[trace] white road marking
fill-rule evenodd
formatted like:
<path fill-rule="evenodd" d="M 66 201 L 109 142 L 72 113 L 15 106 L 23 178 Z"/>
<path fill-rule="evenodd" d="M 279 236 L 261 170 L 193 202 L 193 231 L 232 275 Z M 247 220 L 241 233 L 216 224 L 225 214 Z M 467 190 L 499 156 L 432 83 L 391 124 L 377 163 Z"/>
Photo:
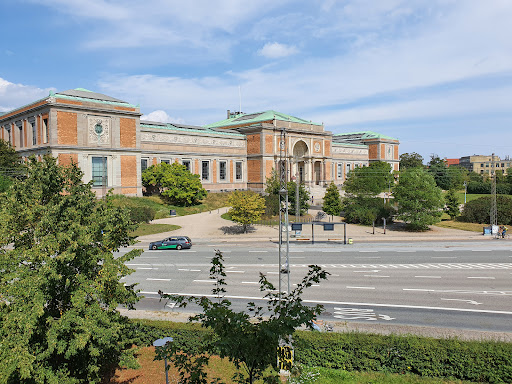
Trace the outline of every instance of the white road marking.
<path fill-rule="evenodd" d="M 379 251 L 373 250 L 361 250 L 357 252 L 361 253 L 376 253 Z"/>
<path fill-rule="evenodd" d="M 171 302 L 167 304 L 166 303 L 166 307 L 168 307 L 172 309 L 173 308 L 178 304 L 175 302 Z"/>
<path fill-rule="evenodd" d="M 450 257 L 452 256 L 433 256 L 430 258 L 435 259 L 455 259 L 457 258 L 456 256 Z"/>
<path fill-rule="evenodd" d="M 171 281 L 171 279 L 159 278 L 148 278 L 145 280 L 150 281 Z"/>
<path fill-rule="evenodd" d="M 453 250 L 451 249 L 435 249 L 432 251 L 437 252 L 453 252 Z"/>
<path fill-rule="evenodd" d="M 454 293 L 475 294 L 485 294 L 492 295 L 507 296 L 512 295 L 512 291 L 481 291 L 459 290 L 443 290 L 427 289 L 405 288 L 404 287 L 403 291 L 408 291 L 429 292 L 450 293 Z"/>
<path fill-rule="evenodd" d="M 243 284 L 259 284 L 259 282 L 240 282 Z"/>
<path fill-rule="evenodd" d="M 376 287 L 371 287 L 355 286 L 346 286 L 347 289 L 363 289 L 374 290 L 375 288 Z"/>
<path fill-rule="evenodd" d="M 394 319 L 387 315 L 376 314 L 373 309 L 349 308 L 338 308 L 334 307 L 335 312 L 333 317 L 341 319 L 350 320 L 361 319 L 371 321 L 375 321 L 379 319 L 379 318 L 383 320 L 389 321 Z"/>
<path fill-rule="evenodd" d="M 469 279 L 495 279 L 495 277 L 491 277 L 479 276 L 473 276 L 471 277 L 466 277 Z"/>
<path fill-rule="evenodd" d="M 382 258 L 379 256 L 371 257 L 372 256 L 365 257 L 362 256 L 357 258 L 362 259 L 364 258 L 367 259 L 378 259 Z"/>
<path fill-rule="evenodd" d="M 420 309 L 448 311 L 459 312 L 482 313 L 490 313 L 512 315 L 512 311 L 498 311 L 494 310 L 472 309 L 462 308 L 440 307 L 419 306 L 411 305 L 391 304 L 373 303 L 351 302 L 328 301 L 322 300 L 303 300 L 304 303 L 335 305 L 366 306 L 378 307 L 395 308 Z M 206 297 L 217 298 L 217 295 L 198 293 L 170 292 L 165 294 L 171 295 L 188 296 L 202 296 Z M 263 301 L 267 301 L 267 299 L 263 297 L 240 296 L 232 295 L 226 295 L 223 297 L 230 299 L 258 300 Z M 159 296 L 158 292 L 145 291 L 141 291 L 140 295 L 152 295 Z"/>
<path fill-rule="evenodd" d="M 291 250 L 288 252 L 293 253 L 304 253 L 304 251 L 300 250 Z"/>
<path fill-rule="evenodd" d="M 352 271 L 355 273 L 377 273 L 381 271 L 379 270 L 370 270 L 366 271 Z"/>
<path fill-rule="evenodd" d="M 398 250 L 395 252 L 400 253 L 413 253 L 417 251 L 415 250 Z"/>
<path fill-rule="evenodd" d="M 140 270 L 158 270 L 158 268 L 146 267 L 138 267 L 135 269 Z"/>
<path fill-rule="evenodd" d="M 465 302 L 469 304 L 475 305 L 479 305 L 483 303 L 480 303 L 473 300 L 456 299 L 451 299 L 441 298 L 441 300 L 452 301 L 460 301 Z"/>
<path fill-rule="evenodd" d="M 253 253 L 268 253 L 268 251 L 251 250 L 248 252 Z"/>
<path fill-rule="evenodd" d="M 290 257 L 290 259 L 305 259 L 305 257 Z"/>
<path fill-rule="evenodd" d="M 216 281 L 212 279 L 213 280 L 193 280 L 193 282 L 201 282 L 212 283 L 216 283 Z"/>
<path fill-rule="evenodd" d="M 365 277 L 383 278 L 388 278 L 391 276 L 375 275 L 362 275 Z"/>
<path fill-rule="evenodd" d="M 470 251 L 475 252 L 492 252 L 492 250 L 488 249 L 473 249 Z"/>
<path fill-rule="evenodd" d="M 192 269 L 189 271 L 194 272 L 201 272 L 201 270 L 197 269 Z"/>
<path fill-rule="evenodd" d="M 143 256 L 139 257 L 139 259 L 159 259 L 159 257 L 141 257 Z"/>
<path fill-rule="evenodd" d="M 441 278 L 441 276 L 413 276 L 416 278 Z"/>
<path fill-rule="evenodd" d="M 227 271 L 224 272 L 228 273 L 245 273 L 245 271 L 231 270 Z"/>

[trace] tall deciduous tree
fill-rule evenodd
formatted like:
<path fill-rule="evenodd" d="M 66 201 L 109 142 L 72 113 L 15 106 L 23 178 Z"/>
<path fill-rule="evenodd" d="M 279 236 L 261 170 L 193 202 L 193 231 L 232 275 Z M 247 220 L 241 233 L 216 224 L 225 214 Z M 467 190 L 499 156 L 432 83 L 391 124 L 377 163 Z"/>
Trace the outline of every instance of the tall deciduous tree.
<path fill-rule="evenodd" d="M 210 270 L 210 278 L 216 283 L 212 291 L 215 300 L 204 297 L 188 297 L 169 295 L 159 291 L 161 297 L 177 301 L 182 307 L 191 302 L 202 307 L 202 313 L 190 318 L 191 321 L 200 321 L 203 327 L 212 329 L 216 336 L 212 339 L 210 334 L 204 344 L 204 350 L 200 351 L 177 350 L 176 346 L 171 343 L 159 351 L 159 358 L 167 357 L 180 369 L 182 382 L 207 383 L 206 374 L 203 367 L 211 354 L 218 354 L 231 360 L 238 369 L 243 369 L 245 375 L 238 371 L 234 378 L 237 383 L 251 383 L 263 376 L 263 372 L 269 367 L 275 366 L 279 341 L 288 340 L 296 328 L 303 325 L 312 326 L 312 321 L 324 310 L 322 305 L 311 306 L 303 304 L 302 295 L 306 289 L 328 278 L 329 273 L 316 265 L 310 265 L 308 273 L 290 293 L 280 294 L 264 275 L 260 274 L 260 291 L 265 292 L 266 306 L 259 306 L 252 302 L 248 303 L 247 311 L 235 312 L 231 306 L 231 302 L 223 297 L 226 292 L 225 274 L 222 253 L 217 251 Z M 189 362 L 194 356 L 198 357 L 193 364 Z M 194 381 L 187 380 L 192 376 L 199 379 Z"/>
<path fill-rule="evenodd" d="M 189 206 L 198 204 L 200 200 L 206 197 L 207 192 L 202 186 L 199 175 L 193 174 L 183 165 L 176 163 L 171 164 L 161 163 L 150 167 L 142 173 L 142 181 L 147 190 L 153 193 L 158 191 L 164 199 L 173 204 L 180 206 Z"/>
<path fill-rule="evenodd" d="M 309 208 L 310 195 L 308 191 L 303 183 L 299 183 L 298 188 L 299 196 L 299 205 L 300 215 L 305 215 Z M 289 215 L 296 215 L 297 185 L 297 183 L 292 181 L 287 183 L 288 194 L 289 210 Z"/>
<path fill-rule="evenodd" d="M 428 229 L 428 225 L 434 224 L 440 220 L 444 204 L 441 189 L 437 187 L 434 179 L 432 175 L 426 171 L 420 168 L 410 168 L 401 173 L 399 183 L 394 187 L 393 192 L 395 201 L 398 205 L 398 213 L 397 218 L 403 220 L 411 230 L 424 230 Z"/>
<path fill-rule="evenodd" d="M 350 172 L 344 184 L 344 188 L 347 193 L 358 196 L 374 196 L 388 189 L 392 184 L 394 180 L 391 171 L 391 167 L 390 163 L 378 161 L 370 164 L 369 166 L 365 167 L 356 168 Z"/>
<path fill-rule="evenodd" d="M 253 191 L 233 191 L 229 198 L 228 202 L 231 207 L 228 212 L 231 216 L 232 220 L 242 225 L 244 233 L 246 233 L 248 226 L 259 220 L 265 211 L 265 200 L 258 194 Z"/>
<path fill-rule="evenodd" d="M 115 258 L 112 252 L 133 243 L 127 232 L 133 228 L 128 218 L 128 213 L 112 206 L 110 196 L 98 201 L 89 184 L 82 184 L 82 172 L 74 165 L 68 168 L 57 166 L 55 158 L 45 157 L 43 161 L 30 160 L 26 178 L 13 184 L 8 193 L 0 195 L 0 338 L 0 382 L 9 383 L 98 383 L 109 369 L 130 356 L 129 349 L 132 343 L 126 338 L 127 320 L 116 311 L 119 304 L 131 307 L 138 299 L 132 286 L 126 286 L 119 280 L 132 272 L 123 264 L 141 253 L 137 249 Z"/>
<path fill-rule="evenodd" d="M 417 153 L 413 152 L 411 153 L 404 153 L 400 155 L 400 170 L 404 170 L 408 168 L 423 167 L 423 162 L 424 160 L 422 156 Z"/>
<path fill-rule="evenodd" d="M 323 205 L 322 210 L 329 215 L 338 216 L 342 210 L 342 206 L 340 194 L 338 188 L 332 181 L 326 191 L 325 195 L 323 199 Z"/>

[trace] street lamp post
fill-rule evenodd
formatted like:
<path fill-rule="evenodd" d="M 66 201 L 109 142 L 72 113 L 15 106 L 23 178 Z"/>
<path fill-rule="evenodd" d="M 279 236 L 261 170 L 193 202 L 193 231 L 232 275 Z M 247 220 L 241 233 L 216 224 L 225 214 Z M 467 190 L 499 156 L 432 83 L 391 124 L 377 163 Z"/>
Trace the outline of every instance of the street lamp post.
<path fill-rule="evenodd" d="M 172 342 L 173 342 L 173 338 L 171 337 L 163 337 L 165 338 L 158 339 L 153 342 L 153 346 L 158 347 L 162 347 L 166 345 L 167 343 Z M 165 372 L 166 380 L 166 384 L 169 384 L 168 372 L 167 365 L 167 360 L 164 356 Z"/>
<path fill-rule="evenodd" d="M 463 184 L 465 189 L 464 200 L 464 204 L 466 204 L 466 200 L 467 188 L 467 183 L 465 180 Z"/>

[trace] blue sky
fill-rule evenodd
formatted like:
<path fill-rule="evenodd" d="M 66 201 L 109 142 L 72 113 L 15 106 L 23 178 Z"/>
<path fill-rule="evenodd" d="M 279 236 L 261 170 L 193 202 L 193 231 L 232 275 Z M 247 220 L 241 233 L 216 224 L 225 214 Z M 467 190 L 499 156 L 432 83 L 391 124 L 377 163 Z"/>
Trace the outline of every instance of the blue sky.
<path fill-rule="evenodd" d="M 224 119 L 227 109 L 238 110 L 241 102 L 243 112 L 254 112 L 272 109 L 325 124 L 327 130 L 337 133 L 372 130 L 401 140 L 400 152 L 419 152 L 427 161 L 432 153 L 449 158 L 475 154 L 512 155 L 512 1 L 508 0 L 238 0 L 1 0 L 0 47 L 0 111 L 7 111 L 48 95 L 50 90 L 61 91 L 79 87 L 110 95 L 140 106 L 147 119 L 201 125 Z"/>

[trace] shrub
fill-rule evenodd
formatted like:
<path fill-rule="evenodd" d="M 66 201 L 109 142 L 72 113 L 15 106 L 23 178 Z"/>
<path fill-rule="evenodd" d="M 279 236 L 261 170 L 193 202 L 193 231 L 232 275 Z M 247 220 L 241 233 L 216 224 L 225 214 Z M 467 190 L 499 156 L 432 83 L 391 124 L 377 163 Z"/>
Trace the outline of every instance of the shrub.
<path fill-rule="evenodd" d="M 490 219 L 491 196 L 486 196 L 467 202 L 460 217 L 459 221 L 478 223 L 489 223 Z M 507 225 L 512 224 L 512 198 L 505 196 L 497 196 L 498 223 Z"/>
<path fill-rule="evenodd" d="M 471 194 L 491 194 L 491 182 L 480 182 L 470 181 L 467 188 L 467 192 Z M 512 185 L 505 183 L 498 183 L 496 186 L 496 190 L 498 194 L 512 194 Z"/>
<path fill-rule="evenodd" d="M 381 224 L 384 217 L 389 223 L 392 217 L 396 212 L 392 206 L 384 202 L 382 198 L 364 197 L 350 197 L 345 199 L 344 216 L 346 222 L 351 223 L 357 223 L 365 225 L 372 225 L 375 220 L 375 224 Z"/>
<path fill-rule="evenodd" d="M 156 212 L 154 209 L 146 206 L 128 206 L 128 207 L 130 218 L 133 222 L 140 223 L 144 222 L 147 223 L 151 221 L 155 218 Z"/>

